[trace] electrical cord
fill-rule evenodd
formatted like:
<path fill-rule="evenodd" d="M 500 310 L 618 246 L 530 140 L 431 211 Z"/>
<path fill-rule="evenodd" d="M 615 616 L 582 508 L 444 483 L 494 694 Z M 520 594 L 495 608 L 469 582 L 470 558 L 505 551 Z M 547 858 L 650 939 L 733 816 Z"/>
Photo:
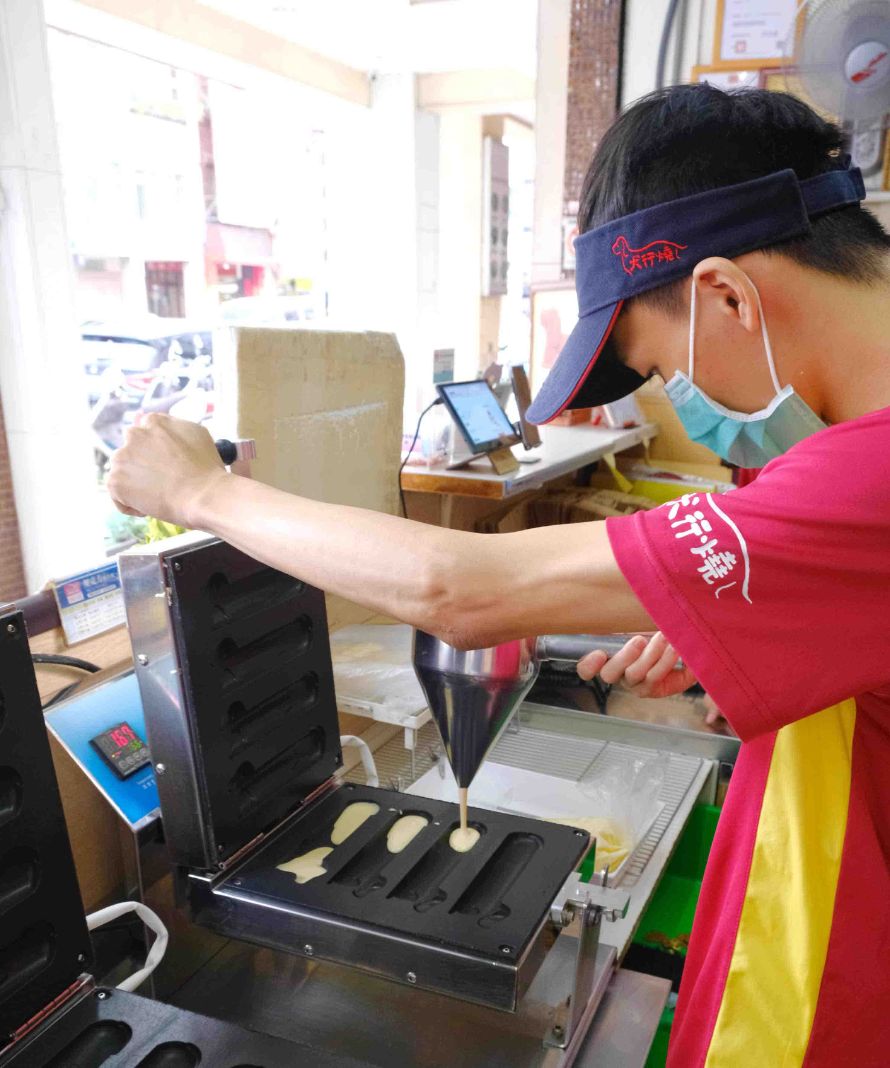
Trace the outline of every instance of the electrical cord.
<path fill-rule="evenodd" d="M 77 669 L 92 673 L 96 673 L 101 670 L 99 666 L 91 662 L 76 657 L 60 654 L 50 654 L 34 653 L 31 658 L 33 663 L 38 664 L 46 664 L 63 666 Z"/>
<path fill-rule="evenodd" d="M 42 705 L 42 711 L 46 711 L 53 707 L 65 699 L 80 687 L 80 681 L 76 681 L 64 687 L 50 698 L 47 702 Z"/>
<path fill-rule="evenodd" d="M 79 658 L 61 654 L 53 654 L 35 653 L 31 656 L 33 664 L 59 666 L 81 670 L 88 673 L 96 673 L 102 670 L 99 666 L 91 662 Z M 80 679 L 64 687 L 59 691 L 41 707 L 44 712 L 63 700 L 79 687 Z"/>
<path fill-rule="evenodd" d="M 423 410 L 418 418 L 412 442 L 403 461 L 401 463 L 398 476 L 399 484 L 399 491 L 403 516 L 407 519 L 407 510 L 406 501 L 402 484 L 402 474 L 407 463 L 414 449 L 419 435 L 423 419 L 432 408 L 442 403 L 441 398 L 436 398 Z"/>
<path fill-rule="evenodd" d="M 148 978 L 162 960 L 168 943 L 168 932 L 161 920 L 153 911 L 139 902 L 125 901 L 100 910 L 87 916 L 86 920 L 88 928 L 91 932 L 117 919 L 126 913 L 135 912 L 142 921 L 156 936 L 148 952 L 145 966 L 119 984 L 116 989 L 132 992 Z"/>
<path fill-rule="evenodd" d="M 665 81 L 665 69 L 669 44 L 674 21 L 681 0 L 669 0 L 669 4 L 664 21 L 657 59 L 655 88 L 660 89 L 664 87 Z"/>

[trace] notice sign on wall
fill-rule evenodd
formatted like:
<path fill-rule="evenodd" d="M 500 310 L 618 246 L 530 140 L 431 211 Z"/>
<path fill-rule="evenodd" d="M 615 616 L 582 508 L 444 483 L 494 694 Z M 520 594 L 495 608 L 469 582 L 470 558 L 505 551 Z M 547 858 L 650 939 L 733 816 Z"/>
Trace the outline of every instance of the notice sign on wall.
<path fill-rule="evenodd" d="M 109 630 L 125 622 L 125 610 L 117 562 L 57 580 L 52 584 L 67 644 L 73 644 Z"/>
<path fill-rule="evenodd" d="M 454 380 L 454 366 L 455 350 L 453 349 L 442 349 L 434 350 L 433 371 L 433 384 L 446 383 Z"/>
<path fill-rule="evenodd" d="M 719 50 L 715 60 L 724 64 L 730 62 L 737 64 L 752 61 L 776 61 L 790 56 L 793 52 L 793 39 L 798 0 L 722 0 L 718 9 Z"/>

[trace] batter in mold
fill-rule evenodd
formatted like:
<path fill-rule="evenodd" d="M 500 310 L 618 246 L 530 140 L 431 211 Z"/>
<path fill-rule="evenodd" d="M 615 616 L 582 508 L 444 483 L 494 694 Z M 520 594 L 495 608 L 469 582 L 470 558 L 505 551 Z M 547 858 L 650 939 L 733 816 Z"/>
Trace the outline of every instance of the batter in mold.
<path fill-rule="evenodd" d="M 328 872 L 322 863 L 333 851 L 333 847 L 343 843 L 370 818 L 379 811 L 379 805 L 369 802 L 357 802 L 347 806 L 337 819 L 331 831 L 332 847 L 319 847 L 282 864 L 277 865 L 277 869 L 293 874 L 297 883 L 301 885 L 321 876 Z"/>
<path fill-rule="evenodd" d="M 337 819 L 331 833 L 331 841 L 333 845 L 340 845 L 345 841 L 369 819 L 379 812 L 379 805 L 372 802 L 356 802 L 346 807 Z"/>
<path fill-rule="evenodd" d="M 331 847 L 320 847 L 277 866 L 278 870 L 284 871 L 293 874 L 297 883 L 301 885 L 325 874 L 326 870 L 322 862 L 333 850 Z"/>
<path fill-rule="evenodd" d="M 387 834 L 387 850 L 394 855 L 403 851 L 425 828 L 429 822 L 426 817 L 415 814 L 409 814 L 401 817 L 391 826 Z"/>

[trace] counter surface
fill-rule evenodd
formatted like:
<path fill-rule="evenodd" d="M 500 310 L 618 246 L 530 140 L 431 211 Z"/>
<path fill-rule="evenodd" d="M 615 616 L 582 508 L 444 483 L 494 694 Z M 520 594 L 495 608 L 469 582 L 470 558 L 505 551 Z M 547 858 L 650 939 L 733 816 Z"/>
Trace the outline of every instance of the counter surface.
<path fill-rule="evenodd" d="M 541 457 L 536 463 L 522 463 L 519 470 L 506 475 L 495 475 L 487 459 L 478 459 L 459 469 L 406 467 L 402 475 L 402 485 L 405 491 L 456 495 L 498 500 L 510 498 L 568 474 L 597 461 L 607 454 L 616 453 L 652 440 L 658 432 L 657 424 L 650 423 L 626 429 L 612 429 L 588 424 L 569 427 L 541 427 L 542 446 L 528 453 L 519 445 L 513 450 L 518 459 Z"/>

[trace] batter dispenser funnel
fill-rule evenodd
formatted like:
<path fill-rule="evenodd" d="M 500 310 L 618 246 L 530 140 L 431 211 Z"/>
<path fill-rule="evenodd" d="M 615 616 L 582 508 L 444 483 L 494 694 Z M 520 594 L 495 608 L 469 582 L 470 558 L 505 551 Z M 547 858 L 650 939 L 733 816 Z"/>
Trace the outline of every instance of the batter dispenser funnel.
<path fill-rule="evenodd" d="M 520 639 L 484 649 L 459 650 L 418 629 L 414 637 L 414 668 L 425 694 L 459 787 L 466 788 L 471 783 L 486 755 L 502 733 L 534 682 L 538 672 L 534 638 Z"/>

